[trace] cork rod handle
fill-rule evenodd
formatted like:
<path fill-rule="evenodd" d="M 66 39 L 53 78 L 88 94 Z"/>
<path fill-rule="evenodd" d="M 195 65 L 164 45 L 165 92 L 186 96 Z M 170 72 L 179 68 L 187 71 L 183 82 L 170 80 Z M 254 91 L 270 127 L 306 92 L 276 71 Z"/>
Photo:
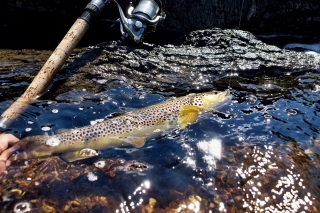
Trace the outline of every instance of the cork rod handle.
<path fill-rule="evenodd" d="M 68 58 L 73 50 L 81 39 L 89 27 L 89 23 L 85 20 L 78 18 L 69 30 L 63 39 L 46 62 L 41 69 L 24 93 L 5 111 L 3 113 L 0 118 L 0 128 L 5 128 L 24 111 L 29 104 L 30 104 L 40 96 L 46 92 L 52 81 L 56 73 L 61 69 L 65 62 Z"/>

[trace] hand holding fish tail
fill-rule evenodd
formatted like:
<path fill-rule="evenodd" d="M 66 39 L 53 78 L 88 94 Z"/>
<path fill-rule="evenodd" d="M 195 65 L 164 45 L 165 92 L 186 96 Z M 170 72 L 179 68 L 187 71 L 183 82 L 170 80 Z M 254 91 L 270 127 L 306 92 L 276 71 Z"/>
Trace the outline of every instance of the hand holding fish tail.
<path fill-rule="evenodd" d="M 14 136 L 10 134 L 0 134 L 0 177 L 4 174 L 6 173 L 6 167 L 10 165 L 10 161 L 8 159 L 13 152 L 15 151 L 20 147 L 18 146 L 20 145 L 14 144 L 20 140 Z M 9 148 L 8 149 L 9 145 L 14 145 Z"/>
<path fill-rule="evenodd" d="M 23 160 L 34 158 L 36 158 L 40 156 L 47 156 L 52 154 L 52 152 L 47 153 L 49 149 L 50 151 L 50 145 L 46 145 L 43 141 L 47 141 L 50 136 L 44 135 L 39 135 L 35 136 L 30 136 L 22 139 L 16 144 L 24 151 L 13 155 L 9 158 L 10 161 Z"/>

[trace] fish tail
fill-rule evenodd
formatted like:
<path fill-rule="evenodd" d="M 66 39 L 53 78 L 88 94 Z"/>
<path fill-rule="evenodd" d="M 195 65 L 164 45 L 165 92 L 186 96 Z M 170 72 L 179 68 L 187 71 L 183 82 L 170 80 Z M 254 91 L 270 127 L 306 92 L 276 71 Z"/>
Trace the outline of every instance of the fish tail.
<path fill-rule="evenodd" d="M 17 143 L 21 148 L 26 149 L 30 149 L 38 147 L 42 144 L 41 143 L 42 139 L 46 136 L 30 136 L 22 139 Z"/>
<path fill-rule="evenodd" d="M 17 144 L 20 148 L 22 152 L 16 154 L 11 156 L 8 160 L 13 161 L 30 159 L 33 158 L 38 157 L 40 151 L 41 152 L 43 150 L 43 146 L 42 142 L 45 136 L 30 136 L 20 140 Z"/>
<path fill-rule="evenodd" d="M 25 152 L 23 152 L 13 155 L 11 157 L 10 156 L 8 160 L 11 161 L 24 160 L 29 159 L 28 153 L 24 151 Z"/>

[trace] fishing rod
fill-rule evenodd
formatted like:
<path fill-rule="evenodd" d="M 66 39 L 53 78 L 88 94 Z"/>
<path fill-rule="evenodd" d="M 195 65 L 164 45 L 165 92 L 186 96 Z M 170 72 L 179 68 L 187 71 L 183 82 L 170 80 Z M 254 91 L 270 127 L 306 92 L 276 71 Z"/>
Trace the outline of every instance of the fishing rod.
<path fill-rule="evenodd" d="M 0 118 L 0 132 L 3 132 L 5 128 L 23 112 L 29 104 L 33 103 L 33 102 L 47 91 L 56 73 L 60 70 L 71 53 L 88 29 L 90 24 L 96 16 L 98 16 L 109 1 L 109 0 L 92 0 L 85 8 L 84 12 L 82 14 L 75 22 L 49 58 L 35 77 L 24 93 L 5 111 L 2 114 Z M 136 7 L 133 7 L 132 2 L 130 2 L 130 6 L 127 12 L 127 17 L 119 4 L 116 0 L 111 0 L 116 5 L 119 11 L 120 19 L 120 30 L 122 37 L 131 39 L 138 43 L 142 42 L 145 33 L 150 32 L 154 32 L 158 23 L 165 19 L 166 15 L 163 10 L 164 8 L 161 0 L 141 0 Z"/>

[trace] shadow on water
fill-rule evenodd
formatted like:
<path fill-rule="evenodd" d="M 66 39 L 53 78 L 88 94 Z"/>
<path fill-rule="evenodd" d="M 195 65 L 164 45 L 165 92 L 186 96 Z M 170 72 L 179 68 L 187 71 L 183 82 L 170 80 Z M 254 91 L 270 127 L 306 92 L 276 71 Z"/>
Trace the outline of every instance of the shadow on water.
<path fill-rule="evenodd" d="M 72 54 L 70 58 L 68 60 L 72 62 L 70 62 L 60 71 L 52 84 L 52 86 L 49 91 L 40 98 L 45 99 L 52 97 L 53 94 L 57 92 L 58 89 L 60 89 L 60 85 L 64 85 L 65 84 L 67 79 L 71 77 L 73 74 L 78 72 L 80 68 L 84 67 L 86 64 L 93 61 L 100 56 L 101 52 L 103 51 L 102 48 L 91 48 L 79 56 L 76 54 Z"/>
<path fill-rule="evenodd" d="M 293 73 L 275 68 L 262 68 L 258 71 L 232 72 L 215 77 L 216 81 L 211 83 L 211 88 L 224 91 L 230 84 L 233 96 L 232 101 L 215 112 L 208 112 L 200 115 L 199 121 L 185 129 L 168 132 L 155 139 L 147 141 L 144 147 L 138 149 L 133 147 L 107 149 L 101 151 L 98 157 L 67 164 L 57 156 L 18 162 L 14 162 L 8 169 L 8 175 L 0 181 L 0 189 L 2 212 L 129 212 L 304 212 L 316 212 L 320 211 L 319 166 L 320 141 L 319 137 L 320 129 L 319 122 L 320 118 L 319 72 L 308 70 Z M 186 93 L 185 88 L 176 88 L 171 91 L 145 87 L 139 87 L 118 79 L 107 81 L 95 92 L 70 85 L 62 91 L 58 86 L 81 67 L 85 66 L 88 60 L 93 60 L 101 53 L 102 49 L 92 49 L 84 56 L 76 57 L 76 63 L 69 63 L 55 79 L 51 90 L 38 102 L 30 106 L 24 114 L 17 119 L 7 131 L 19 137 L 40 134 L 52 135 L 60 129 L 69 129 L 99 122 L 141 107 L 149 106 L 175 96 Z M 9 70 L 4 68 L 1 72 L 0 112 L 4 111 L 12 99 L 2 90 L 17 83 L 19 78 Z M 15 87 L 22 93 L 26 85 L 21 83 Z M 23 73 L 22 78 L 31 78 L 33 71 Z M 194 92 L 201 92 L 209 90 L 204 88 Z M 98 82 L 89 81 L 88 86 L 92 85 Z M 16 98 L 18 93 L 12 93 Z"/>

